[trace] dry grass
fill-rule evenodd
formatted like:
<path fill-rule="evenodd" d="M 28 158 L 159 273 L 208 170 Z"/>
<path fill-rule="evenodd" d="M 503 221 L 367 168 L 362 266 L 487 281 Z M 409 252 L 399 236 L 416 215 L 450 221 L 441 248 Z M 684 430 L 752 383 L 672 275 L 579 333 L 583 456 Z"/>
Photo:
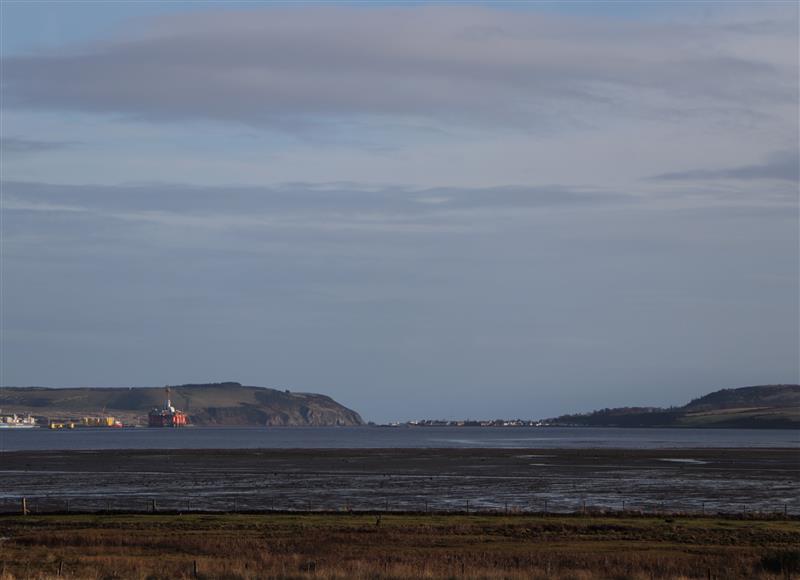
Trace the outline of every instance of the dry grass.
<path fill-rule="evenodd" d="M 800 572 L 800 525 L 796 521 L 677 518 L 396 515 L 383 516 L 378 526 L 374 515 L 327 514 L 277 515 L 83 515 L 0 518 L 0 580 L 58 577 L 59 567 L 64 578 L 194 578 L 195 562 L 199 578 L 247 579 L 264 578 L 347 579 L 351 578 L 588 579 L 602 578 L 644 580 L 661 578 L 783 578 Z"/>

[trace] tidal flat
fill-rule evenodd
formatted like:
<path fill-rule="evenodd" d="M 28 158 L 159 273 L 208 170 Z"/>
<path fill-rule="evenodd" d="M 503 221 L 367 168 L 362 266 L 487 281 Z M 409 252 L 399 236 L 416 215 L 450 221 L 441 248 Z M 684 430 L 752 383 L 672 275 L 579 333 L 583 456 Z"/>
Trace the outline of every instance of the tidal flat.
<path fill-rule="evenodd" d="M 91 511 L 257 512 L 326 511 L 558 513 L 683 513 L 695 515 L 800 515 L 798 450 L 788 448 L 691 449 L 323 449 L 19 451 L 0 453 L 0 513 L 18 513 L 22 497 L 33 513 Z"/>

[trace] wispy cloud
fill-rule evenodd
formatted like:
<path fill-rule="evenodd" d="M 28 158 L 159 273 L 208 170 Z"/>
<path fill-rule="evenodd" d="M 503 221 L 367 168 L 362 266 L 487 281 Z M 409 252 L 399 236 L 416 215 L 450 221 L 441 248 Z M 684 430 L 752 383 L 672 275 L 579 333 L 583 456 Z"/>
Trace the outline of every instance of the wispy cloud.
<path fill-rule="evenodd" d="M 459 231 L 465 227 L 465 221 L 473 228 L 479 225 L 481 216 L 496 216 L 496 212 L 577 207 L 600 207 L 635 203 L 634 197 L 613 192 L 581 190 L 555 186 L 547 187 L 506 186 L 491 188 L 437 188 L 417 189 L 398 186 L 372 186 L 338 183 L 308 184 L 298 183 L 269 187 L 209 187 L 169 184 L 150 184 L 107 186 L 68 186 L 37 183 L 7 182 L 2 185 L 6 196 L 4 209 L 9 212 L 87 214 L 96 219 L 149 223 L 157 225 L 218 230 L 244 228 L 308 229 L 321 231 L 354 230 L 384 232 Z"/>
<path fill-rule="evenodd" d="M 78 143 L 71 141 L 46 141 L 16 137 L 0 137 L 0 149 L 7 154 L 20 154 L 33 153 L 56 150 L 71 147 Z"/>
<path fill-rule="evenodd" d="M 314 126 L 324 117 L 392 116 L 398 118 L 428 117 L 443 122 L 500 124 L 509 127 L 547 127 L 576 121 L 587 122 L 602 109 L 623 115 L 656 109 L 689 110 L 688 103 L 748 109 L 796 100 L 796 77 L 781 51 L 750 56 L 729 48 L 733 37 L 746 33 L 723 26 L 683 26 L 679 24 L 631 23 L 469 7 L 364 10 L 340 7 L 190 13 L 156 18 L 148 28 L 116 41 L 100 42 L 73 51 L 9 57 L 3 61 L 8 106 L 38 109 L 62 109 L 116 114 L 157 120 L 214 119 L 300 132 Z M 770 32 L 781 28 L 780 22 L 771 22 Z M 790 47 L 793 40 L 790 34 L 783 42 Z"/>
<path fill-rule="evenodd" d="M 693 181 L 716 180 L 759 180 L 763 179 L 785 181 L 796 183 L 800 180 L 800 158 L 797 150 L 778 152 L 772 156 L 764 163 L 717 169 L 698 169 L 660 174 L 652 177 L 651 180 L 666 181 Z"/>

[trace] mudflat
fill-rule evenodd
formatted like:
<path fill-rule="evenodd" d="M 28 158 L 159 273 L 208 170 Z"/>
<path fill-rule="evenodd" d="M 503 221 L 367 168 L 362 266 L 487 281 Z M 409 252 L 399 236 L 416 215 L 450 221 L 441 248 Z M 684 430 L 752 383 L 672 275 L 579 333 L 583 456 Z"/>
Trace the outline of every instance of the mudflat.
<path fill-rule="evenodd" d="M 582 512 L 587 511 L 659 513 L 799 514 L 800 504 L 796 492 L 800 478 L 800 463 L 796 449 L 718 449 L 538 449 L 443 449 L 151 450 L 6 452 L 0 455 L 0 511 L 15 512 L 24 496 L 35 511 L 138 511 L 153 508 L 176 511 L 232 511 L 343 510 L 422 511 Z"/>

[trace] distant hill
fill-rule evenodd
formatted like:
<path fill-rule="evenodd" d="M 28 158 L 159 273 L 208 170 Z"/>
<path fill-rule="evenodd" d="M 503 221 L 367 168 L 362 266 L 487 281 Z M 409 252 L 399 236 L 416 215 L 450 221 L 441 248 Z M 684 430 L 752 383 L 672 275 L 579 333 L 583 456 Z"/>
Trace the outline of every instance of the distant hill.
<path fill-rule="evenodd" d="M 765 385 L 719 390 L 693 400 L 684 406 L 665 409 L 654 407 L 634 407 L 603 409 L 589 413 L 567 415 L 547 420 L 548 424 L 563 425 L 630 427 L 699 427 L 752 428 L 800 428 L 800 385 Z"/>
<path fill-rule="evenodd" d="M 188 413 L 191 424 L 200 425 L 330 426 L 337 425 L 362 425 L 363 421 L 358 413 L 321 394 L 297 393 L 261 387 L 245 386 L 235 382 L 207 384 L 189 384 L 170 387 L 170 395 L 174 406 Z M 21 387 L 2 387 L 0 391 L 0 409 L 4 413 L 30 413 L 37 417 L 67 418 L 104 413 L 118 417 L 127 423 L 146 424 L 146 415 L 150 409 L 164 405 L 165 388 L 145 387 L 115 388 L 99 387 L 71 388 Z"/>

